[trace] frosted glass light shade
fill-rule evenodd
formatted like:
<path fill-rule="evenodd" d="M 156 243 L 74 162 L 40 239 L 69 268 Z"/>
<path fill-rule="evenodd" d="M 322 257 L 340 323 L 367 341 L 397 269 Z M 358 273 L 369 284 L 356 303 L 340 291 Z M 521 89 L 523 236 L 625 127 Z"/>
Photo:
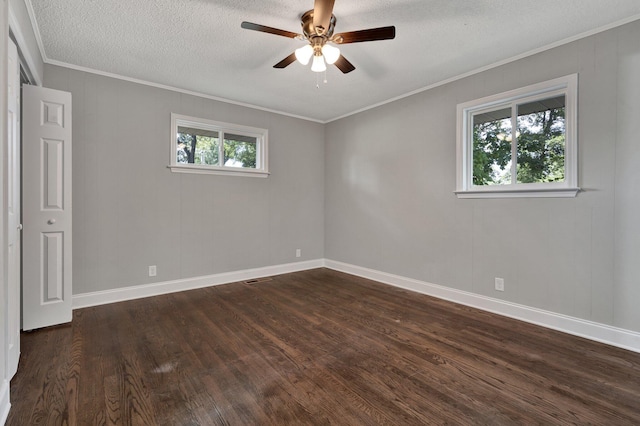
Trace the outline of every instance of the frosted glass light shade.
<path fill-rule="evenodd" d="M 304 46 L 295 50 L 295 56 L 298 61 L 303 65 L 307 65 L 308 64 L 310 59 L 314 52 L 313 47 L 308 44 Z"/>
<path fill-rule="evenodd" d="M 314 56 L 312 64 L 311 69 L 314 72 L 322 72 L 326 70 L 326 67 L 324 59 L 322 55 L 318 55 Z"/>
<path fill-rule="evenodd" d="M 325 44 L 322 48 L 322 53 L 325 59 L 326 63 L 330 64 L 334 64 L 337 61 L 340 56 L 340 50 L 337 48 L 328 44 Z"/>

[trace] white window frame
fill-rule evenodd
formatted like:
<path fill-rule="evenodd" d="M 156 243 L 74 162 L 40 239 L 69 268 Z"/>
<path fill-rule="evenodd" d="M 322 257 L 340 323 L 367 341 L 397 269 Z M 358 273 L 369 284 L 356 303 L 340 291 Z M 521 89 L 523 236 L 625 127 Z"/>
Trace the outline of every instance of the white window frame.
<path fill-rule="evenodd" d="M 185 173 L 211 174 L 253 177 L 261 177 L 265 178 L 269 176 L 268 163 L 268 130 L 260 128 L 215 121 L 211 120 L 172 113 L 171 116 L 171 148 L 170 165 L 168 166 L 172 172 Z M 217 131 L 220 135 L 220 141 L 221 147 L 224 142 L 224 134 L 227 133 L 239 134 L 256 138 L 256 168 L 248 168 L 223 166 L 178 163 L 176 158 L 177 146 L 177 135 L 179 126 L 191 127 L 211 131 Z"/>
<path fill-rule="evenodd" d="M 578 74 L 573 74 L 502 93 L 463 103 L 457 105 L 457 163 L 456 194 L 458 198 L 501 198 L 524 197 L 575 197 L 580 190 L 578 186 L 577 101 Z M 515 120 L 517 116 L 514 112 L 517 104 L 538 100 L 565 94 L 565 179 L 561 182 L 529 183 L 494 185 L 473 185 L 473 115 L 501 107 L 512 107 L 512 139 L 517 140 Z M 513 144 L 512 158 L 516 159 L 517 145 Z"/>

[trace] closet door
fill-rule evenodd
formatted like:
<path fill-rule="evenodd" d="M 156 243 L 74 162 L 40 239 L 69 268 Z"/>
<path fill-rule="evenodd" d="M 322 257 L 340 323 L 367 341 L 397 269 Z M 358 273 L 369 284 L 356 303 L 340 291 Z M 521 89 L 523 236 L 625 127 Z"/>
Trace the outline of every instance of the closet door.
<path fill-rule="evenodd" d="M 8 113 L 7 128 L 8 132 L 7 159 L 7 257 L 8 304 L 7 315 L 8 368 L 7 372 L 9 380 L 16 373 L 20 354 L 20 300 L 21 268 L 21 218 L 20 209 L 21 203 L 20 176 L 20 68 L 16 45 L 9 39 L 8 46 L 8 88 L 7 92 L 8 100 Z"/>
<path fill-rule="evenodd" d="M 71 93 L 34 86 L 24 85 L 22 91 L 23 113 L 23 156 L 22 160 L 23 180 L 23 330 L 29 330 L 69 322 L 72 317 L 72 225 L 71 138 L 72 134 L 71 117 Z"/>

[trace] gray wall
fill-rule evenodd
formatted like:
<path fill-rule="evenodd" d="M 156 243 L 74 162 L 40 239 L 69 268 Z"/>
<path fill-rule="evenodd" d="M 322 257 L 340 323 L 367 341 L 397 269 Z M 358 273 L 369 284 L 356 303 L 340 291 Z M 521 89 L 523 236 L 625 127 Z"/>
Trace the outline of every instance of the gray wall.
<path fill-rule="evenodd" d="M 640 272 L 640 157 L 638 125 L 640 106 L 640 21 L 623 26 L 331 123 L 326 126 L 325 177 L 325 257 L 331 259 L 585 319 L 640 332 Z M 579 185 L 585 190 L 573 199 L 518 199 L 458 200 L 455 195 L 456 104 L 572 73 L 579 73 Z M 506 290 L 503 294 L 493 290 L 495 277 L 504 277 Z"/>
<path fill-rule="evenodd" d="M 74 294 L 89 292 L 321 258 L 324 254 L 324 127 L 320 124 L 253 109 L 50 65 L 45 65 L 45 86 L 71 92 L 73 97 L 73 251 Z M 270 178 L 260 178 L 172 173 L 167 167 L 170 156 L 170 112 L 269 129 Z M 148 265 L 157 265 L 158 277 L 148 277 Z M 295 258 L 296 248 L 302 249 L 302 258 Z"/>

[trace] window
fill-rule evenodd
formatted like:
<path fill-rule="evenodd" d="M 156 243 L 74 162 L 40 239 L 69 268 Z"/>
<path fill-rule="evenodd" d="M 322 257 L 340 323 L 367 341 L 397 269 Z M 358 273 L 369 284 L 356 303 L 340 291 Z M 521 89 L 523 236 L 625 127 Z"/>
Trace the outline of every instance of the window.
<path fill-rule="evenodd" d="M 457 168 L 457 184 L 456 193 L 459 198 L 540 197 L 575 197 L 579 190 L 577 184 L 577 76 L 576 74 L 500 94 L 480 99 L 458 105 Z"/>
<path fill-rule="evenodd" d="M 175 172 L 222 174 L 245 176 L 268 177 L 267 146 L 267 130 L 213 121 L 204 119 L 171 114 L 171 156 L 170 169 Z"/>

